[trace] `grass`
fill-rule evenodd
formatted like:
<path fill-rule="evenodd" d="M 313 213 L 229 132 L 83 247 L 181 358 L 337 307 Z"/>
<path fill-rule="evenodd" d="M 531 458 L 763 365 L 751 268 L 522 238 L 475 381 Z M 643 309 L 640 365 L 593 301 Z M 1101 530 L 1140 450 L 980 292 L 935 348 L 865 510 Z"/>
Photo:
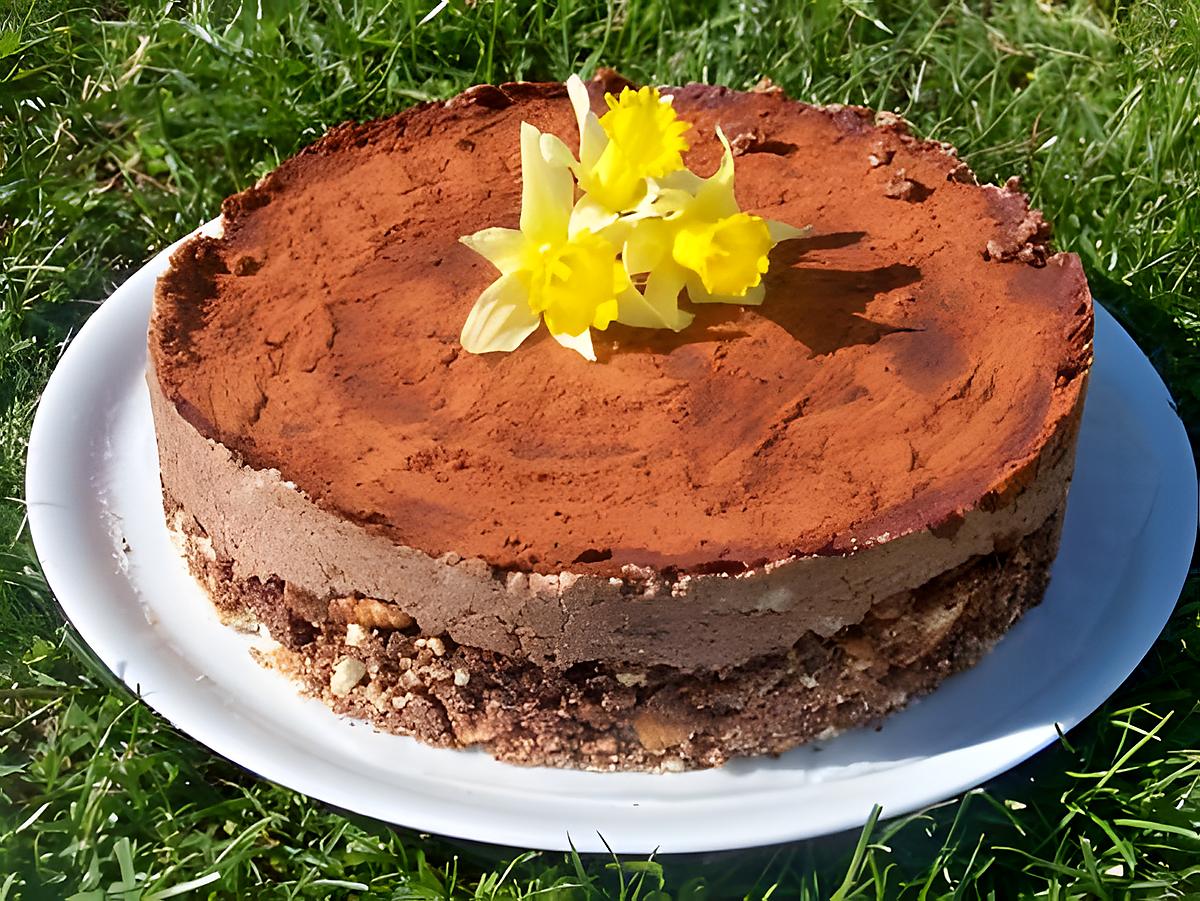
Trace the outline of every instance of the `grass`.
<path fill-rule="evenodd" d="M 1082 256 L 1095 293 L 1121 318 L 1166 378 L 1194 439 L 1200 422 L 1200 9 L 1192 2 L 971 2 L 828 0 L 495 2 L 491 0 L 344 0 L 106 4 L 90 7 L 0 0 L 0 493 L 0 660 L 0 898 L 326 897 L 441 898 L 1011 897 L 1182 897 L 1200 894 L 1200 717 L 1196 716 L 1199 594 L 1193 577 L 1166 632 L 1140 669 L 1107 705 L 1056 746 L 976 792 L 916 816 L 809 843 L 700 860 L 581 860 L 569 854 L 495 854 L 360 821 L 250 776 L 177 733 L 112 681 L 62 622 L 43 583 L 22 527 L 23 448 L 38 393 L 62 347 L 95 304 L 154 251 L 213 215 L 222 196 L 242 188 L 334 123 L 390 113 L 419 100 L 443 98 L 474 82 L 559 77 L 606 63 L 641 81 L 707 80 L 745 88 L 767 74 L 797 99 L 859 103 L 904 113 L 924 135 L 954 143 L 986 181 L 1019 174 L 1057 228 L 1057 244 Z"/>

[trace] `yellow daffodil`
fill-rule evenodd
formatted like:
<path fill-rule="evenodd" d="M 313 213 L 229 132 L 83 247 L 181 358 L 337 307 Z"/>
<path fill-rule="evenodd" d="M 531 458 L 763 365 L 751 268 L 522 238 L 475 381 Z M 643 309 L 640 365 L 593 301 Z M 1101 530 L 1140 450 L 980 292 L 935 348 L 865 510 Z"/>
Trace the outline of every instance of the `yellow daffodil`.
<path fill-rule="evenodd" d="M 768 254 L 777 242 L 806 236 L 812 229 L 801 229 L 741 211 L 734 194 L 734 162 L 731 147 L 719 128 L 718 136 L 725 150 L 718 171 L 706 180 L 685 169 L 651 181 L 654 211 L 662 218 L 643 218 L 633 223 L 622 254 L 630 274 L 649 273 L 644 294 L 649 302 L 662 306 L 686 286 L 690 300 L 695 303 L 718 302 L 754 305 L 761 303 L 764 295 L 762 277 L 768 270 Z"/>
<path fill-rule="evenodd" d="M 704 179 L 684 168 L 682 155 L 689 147 L 683 136 L 690 126 L 677 118 L 670 98 L 652 88 L 624 89 L 619 96 L 605 95 L 609 110 L 599 118 L 592 112 L 586 85 L 575 75 L 566 83 L 581 134 L 578 161 L 560 139 L 523 122 L 521 128 L 522 203 L 519 229 L 488 228 L 460 240 L 498 268 L 500 275 L 479 297 L 461 331 L 461 346 L 473 353 L 515 350 L 543 321 L 556 341 L 595 361 L 591 329 L 605 330 L 613 321 L 635 327 L 683 329 L 695 318 L 678 307 L 685 286 L 692 302 L 762 303 L 769 251 L 780 241 L 804 236 L 810 232 L 741 211 L 735 198 L 733 153 L 723 133 L 717 132 L 725 150 L 716 174 Z M 576 200 L 576 180 L 582 193 Z"/>
<path fill-rule="evenodd" d="M 560 162 L 563 145 L 555 136 L 543 134 L 526 122 L 521 126 L 522 204 L 519 229 L 488 228 L 460 240 L 490 261 L 502 274 L 480 295 L 460 333 L 463 348 L 472 353 L 514 350 L 544 321 L 555 340 L 594 361 L 590 328 L 605 329 L 625 307 L 635 318 L 643 303 L 618 256 L 621 246 L 585 228 L 571 228 L 575 186 L 570 170 Z"/>
<path fill-rule="evenodd" d="M 578 163 L 574 166 L 583 194 L 576 211 L 577 220 L 595 230 L 607 227 L 621 214 L 635 210 L 648 199 L 648 179 L 662 177 L 683 168 L 682 153 L 689 149 L 684 134 L 691 126 L 677 117 L 670 98 L 651 86 L 634 90 L 626 86 L 617 97 L 606 93 L 605 100 L 610 110 L 598 118 L 592 111 L 587 88 L 577 75 L 567 81 L 568 93 L 576 116 L 580 135 L 580 153 Z"/>

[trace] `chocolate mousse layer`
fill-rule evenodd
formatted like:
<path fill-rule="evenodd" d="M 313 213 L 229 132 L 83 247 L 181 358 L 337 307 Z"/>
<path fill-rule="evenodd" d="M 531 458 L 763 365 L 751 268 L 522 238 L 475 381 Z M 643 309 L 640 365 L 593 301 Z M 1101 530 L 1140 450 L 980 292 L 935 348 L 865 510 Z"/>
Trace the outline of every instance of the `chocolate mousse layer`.
<path fill-rule="evenodd" d="M 666 705 L 666 686 L 758 691 L 736 673 L 773 671 L 780 717 L 813 677 L 789 657 L 815 642 L 829 652 L 878 615 L 935 596 L 944 609 L 963 609 L 954 582 L 988 577 L 948 650 L 937 643 L 888 666 L 927 673 L 906 689 L 766 738 L 768 719 L 742 722 L 743 739 L 696 727 L 707 738 L 673 758 L 689 766 L 769 750 L 879 715 L 972 659 L 1040 595 L 1056 544 L 1091 355 L 1092 304 L 1077 257 L 1049 252 L 1047 226 L 1016 186 L 980 186 L 949 148 L 910 137 L 903 123 L 853 108 L 804 106 L 773 92 L 744 94 L 698 84 L 670 90 L 681 117 L 693 123 L 687 165 L 705 175 L 718 165 L 718 123 L 734 144 L 742 208 L 815 231 L 775 248 L 762 307 L 705 305 L 682 334 L 617 327 L 594 334 L 599 362 L 589 363 L 539 334 L 511 354 L 468 355 L 457 344 L 460 325 L 495 271 L 456 239 L 487 225 L 516 226 L 520 203 L 518 128 L 526 120 L 575 144 L 575 123 L 561 85 L 489 85 L 370 124 L 341 126 L 223 206 L 224 236 L 187 241 L 159 283 L 150 333 L 150 383 L 167 511 L 214 596 L 267 623 L 314 685 L 335 683 L 349 624 L 389 649 L 393 636 L 433 639 L 502 673 L 516 706 L 535 672 L 566 690 L 588 671 L 635 681 L 633 713 Z M 479 738 L 513 760 L 603 765 L 604 751 L 571 753 L 509 723 L 494 734 L 521 735 L 522 752 Z M 337 698 L 339 707 L 368 712 L 366 676 Z M 632 751 L 620 738 L 614 765 L 645 766 L 660 750 Z M 668 720 L 694 723 L 717 702 L 693 691 L 692 719 L 675 706 Z M 389 712 L 382 725 L 439 740 Z M 592 84 L 595 106 L 617 82 Z M 363 665 L 383 666 L 378 648 Z"/>

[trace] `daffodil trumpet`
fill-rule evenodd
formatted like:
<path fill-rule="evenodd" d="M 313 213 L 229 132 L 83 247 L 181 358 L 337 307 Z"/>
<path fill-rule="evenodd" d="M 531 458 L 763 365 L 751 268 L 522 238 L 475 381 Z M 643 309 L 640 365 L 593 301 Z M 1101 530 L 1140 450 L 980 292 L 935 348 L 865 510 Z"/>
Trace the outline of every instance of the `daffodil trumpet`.
<path fill-rule="evenodd" d="M 811 227 L 800 228 L 740 211 L 735 195 L 734 176 L 735 169 L 732 148 L 720 127 L 716 133 L 723 147 L 723 158 L 716 172 L 706 180 L 684 168 L 653 182 L 650 189 L 655 217 L 643 217 L 632 223 L 622 249 L 627 269 L 631 274 L 647 273 L 646 296 L 676 296 L 685 287 L 692 303 L 734 303 L 753 306 L 762 303 L 766 291 L 761 279 L 769 270 L 769 252 L 782 241 L 805 237 L 811 233 Z"/>
<path fill-rule="evenodd" d="M 695 317 L 679 307 L 679 294 L 685 287 L 692 302 L 761 303 L 770 249 L 780 241 L 803 236 L 807 231 L 740 211 L 734 195 L 734 167 L 731 147 L 718 129 L 725 154 L 715 175 L 702 179 L 683 166 L 689 124 L 678 119 L 669 96 L 649 87 L 605 95 L 608 111 L 597 118 L 582 80 L 573 75 L 567 85 L 580 133 L 578 160 L 560 139 L 522 122 L 520 136 L 522 191 L 519 229 L 486 228 L 460 240 L 494 265 L 501 275 L 479 296 L 462 329 L 461 345 L 472 354 L 514 350 L 544 322 L 556 341 L 595 361 L 591 329 L 604 330 L 613 320 L 632 327 L 685 329 Z"/>

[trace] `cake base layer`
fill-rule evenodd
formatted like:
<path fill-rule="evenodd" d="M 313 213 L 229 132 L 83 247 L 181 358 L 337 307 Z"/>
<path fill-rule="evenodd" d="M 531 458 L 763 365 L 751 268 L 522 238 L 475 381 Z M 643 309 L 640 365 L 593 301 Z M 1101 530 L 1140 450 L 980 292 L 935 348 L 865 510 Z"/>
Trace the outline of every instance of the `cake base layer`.
<path fill-rule="evenodd" d="M 825 639 L 809 632 L 789 650 L 722 671 L 683 672 L 663 665 L 630 672 L 596 664 L 577 664 L 562 671 L 456 643 L 444 636 L 422 636 L 413 620 L 391 604 L 367 598 L 342 598 L 323 603 L 290 589 L 282 580 L 235 579 L 232 562 L 215 555 L 202 527 L 167 496 L 166 512 L 191 568 L 226 621 L 247 628 L 265 627 L 280 646 L 261 660 L 287 673 L 337 712 L 369 720 L 378 728 L 444 747 L 481 746 L 498 759 L 519 764 L 630 770 L 672 771 L 720 765 L 732 757 L 781 753 L 803 743 L 873 722 L 978 661 L 1027 609 L 1041 601 L 1058 544 L 1062 510 L 1010 547 L 975 558 L 919 587 L 874 605 L 862 622 Z"/>

